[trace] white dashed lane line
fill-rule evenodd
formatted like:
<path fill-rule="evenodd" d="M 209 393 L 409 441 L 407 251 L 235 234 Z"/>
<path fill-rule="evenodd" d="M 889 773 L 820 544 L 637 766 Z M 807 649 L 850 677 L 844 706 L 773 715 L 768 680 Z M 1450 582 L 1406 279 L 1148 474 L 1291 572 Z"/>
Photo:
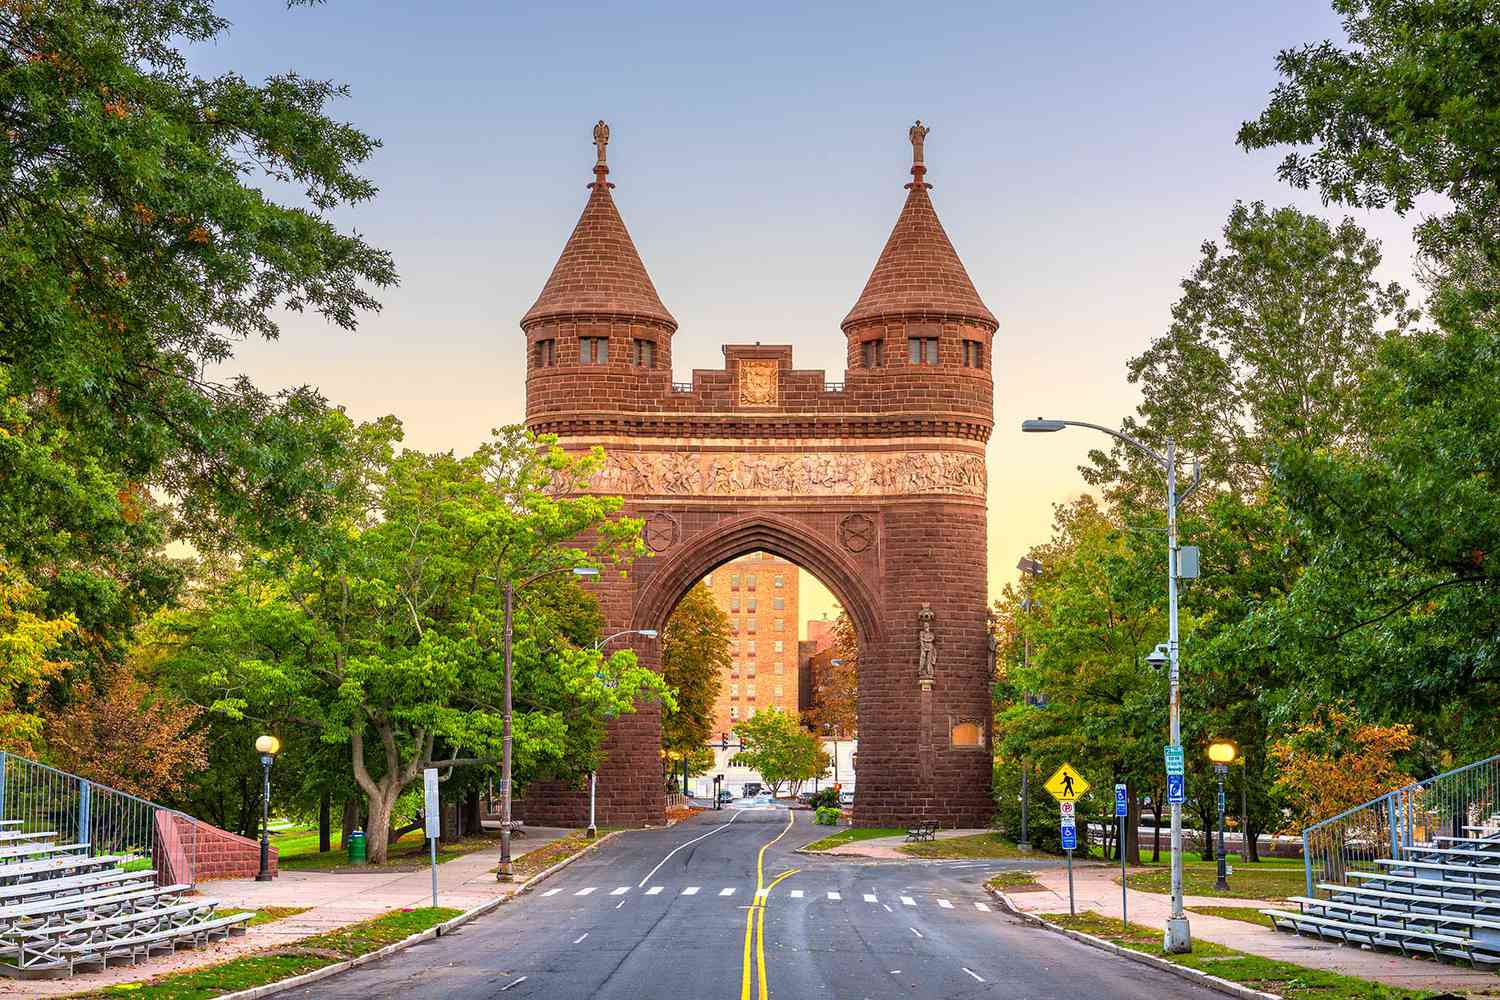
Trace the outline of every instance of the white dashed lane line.
<path fill-rule="evenodd" d="M 913 927 L 909 927 L 909 929 L 914 935 L 920 939 L 924 937 L 917 929 Z"/>
<path fill-rule="evenodd" d="M 827 891 L 827 898 L 833 901 L 837 901 L 841 899 L 840 893 L 836 891 Z"/>
<path fill-rule="evenodd" d="M 575 945 L 579 944 L 585 940 L 590 934 L 586 932 L 577 938 L 572 942 Z"/>
<path fill-rule="evenodd" d="M 900 896 L 901 902 L 904 906 L 913 907 L 916 905 L 914 898 L 910 896 Z"/>
<path fill-rule="evenodd" d="M 936 901 L 940 907 L 946 909 L 953 909 L 953 904 L 947 899 L 940 898 Z"/>
<path fill-rule="evenodd" d="M 717 894 L 721 897 L 725 897 L 732 896 L 736 891 L 735 887 L 725 887 Z"/>
<path fill-rule="evenodd" d="M 623 895 L 629 891 L 630 887 L 628 886 L 620 886 L 611 891 L 610 895 L 617 896 Z"/>
<path fill-rule="evenodd" d="M 663 887 L 658 885 L 659 886 L 654 886 L 648 889 L 645 894 L 649 896 L 659 894 L 663 891 Z"/>
<path fill-rule="evenodd" d="M 987 981 L 976 973 L 966 967 L 961 967 L 963 971 L 981 984 Z"/>
<path fill-rule="evenodd" d="M 681 895 L 686 896 L 692 896 L 697 894 L 700 890 L 700 886 L 688 886 L 682 891 Z"/>
<path fill-rule="evenodd" d="M 878 901 L 876 896 L 874 894 L 866 893 L 863 896 L 864 901 L 868 903 L 875 903 Z"/>
<path fill-rule="evenodd" d="M 562 888 L 554 888 L 539 894 L 543 897 L 550 897 L 561 892 Z"/>
<path fill-rule="evenodd" d="M 596 891 L 596 887 L 586 887 L 581 889 L 573 894 L 580 897 L 589 895 Z"/>
<path fill-rule="evenodd" d="M 804 891 L 800 889 L 795 889 L 790 891 L 790 898 L 796 899 L 800 899 L 804 897 Z"/>
<path fill-rule="evenodd" d="M 979 911 L 986 912 L 992 911 L 988 904 L 980 901 L 975 901 L 974 905 Z"/>

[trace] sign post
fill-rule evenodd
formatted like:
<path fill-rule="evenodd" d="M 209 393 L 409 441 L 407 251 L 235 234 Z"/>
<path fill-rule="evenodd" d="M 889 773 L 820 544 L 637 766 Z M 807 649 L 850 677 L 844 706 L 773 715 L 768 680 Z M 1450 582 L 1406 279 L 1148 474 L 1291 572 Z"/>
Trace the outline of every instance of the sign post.
<path fill-rule="evenodd" d="M 1126 886 L 1126 825 L 1128 818 L 1128 787 L 1122 783 L 1116 783 L 1115 788 L 1115 812 L 1119 822 L 1119 830 L 1118 849 L 1120 858 L 1122 875 L 1122 928 L 1128 928 L 1128 894 Z"/>
<path fill-rule="evenodd" d="M 430 849 L 432 905 L 435 909 L 438 905 L 436 857 L 436 844 L 441 832 L 438 772 L 436 768 L 426 768 L 424 772 L 424 807 L 425 833 L 429 840 Z"/>
<path fill-rule="evenodd" d="M 1043 786 L 1059 803 L 1061 818 L 1061 845 L 1067 855 L 1070 915 L 1076 912 L 1075 905 L 1072 860 L 1077 844 L 1075 817 L 1076 801 L 1091 787 L 1085 778 L 1068 763 L 1063 763 Z"/>

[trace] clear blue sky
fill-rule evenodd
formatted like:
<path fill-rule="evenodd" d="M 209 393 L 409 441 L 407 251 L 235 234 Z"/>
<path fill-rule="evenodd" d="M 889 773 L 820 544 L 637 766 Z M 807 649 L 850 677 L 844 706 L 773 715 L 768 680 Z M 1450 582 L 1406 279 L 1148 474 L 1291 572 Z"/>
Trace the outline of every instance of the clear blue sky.
<path fill-rule="evenodd" d="M 397 413 L 416 448 L 470 450 L 492 427 L 523 415 L 523 357 L 517 320 L 535 298 L 582 206 L 590 178 L 592 122 L 609 120 L 615 197 L 664 301 L 681 323 L 673 345 L 678 378 L 721 363 L 723 342 L 792 342 L 797 366 L 841 375 L 845 345 L 837 323 L 855 300 L 901 205 L 909 157 L 905 128 L 919 116 L 933 128 L 926 145 L 935 205 L 985 301 L 1002 322 L 995 346 L 996 432 L 990 450 L 991 586 L 998 591 L 1027 546 L 1048 536 L 1052 504 L 1082 489 L 1075 467 L 1096 442 L 1083 434 L 1022 438 L 1015 428 L 1024 416 L 1049 415 L 1111 423 L 1132 410 L 1139 391 L 1124 382 L 1124 362 L 1164 329 L 1177 286 L 1238 197 L 1321 210 L 1317 200 L 1276 182 L 1277 153 L 1246 155 L 1232 142 L 1238 124 L 1264 107 L 1279 48 L 1343 35 L 1326 2 L 1091 4 L 864 3 L 847 7 L 708 3 L 614 5 L 336 1 L 288 11 L 270 0 L 235 0 L 221 7 L 235 25 L 220 43 L 193 52 L 201 72 L 233 69 L 253 79 L 290 69 L 347 83 L 353 92 L 335 111 L 385 142 L 368 169 L 382 189 L 378 200 L 340 217 L 394 254 L 403 282 L 353 336 L 294 316 L 278 345 L 248 345 L 234 364 L 268 387 L 309 381 L 360 418 Z M 1386 276 L 1410 282 L 1409 224 L 1385 214 L 1360 219 L 1386 243 Z"/>

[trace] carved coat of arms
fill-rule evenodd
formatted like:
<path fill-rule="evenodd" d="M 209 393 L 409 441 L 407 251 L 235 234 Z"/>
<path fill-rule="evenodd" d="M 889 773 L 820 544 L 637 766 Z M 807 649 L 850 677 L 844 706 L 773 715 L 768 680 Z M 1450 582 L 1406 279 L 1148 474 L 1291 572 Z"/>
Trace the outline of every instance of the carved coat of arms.
<path fill-rule="evenodd" d="M 778 362 L 773 359 L 741 359 L 738 366 L 739 401 L 741 405 L 762 406 L 776 405 L 778 398 Z"/>

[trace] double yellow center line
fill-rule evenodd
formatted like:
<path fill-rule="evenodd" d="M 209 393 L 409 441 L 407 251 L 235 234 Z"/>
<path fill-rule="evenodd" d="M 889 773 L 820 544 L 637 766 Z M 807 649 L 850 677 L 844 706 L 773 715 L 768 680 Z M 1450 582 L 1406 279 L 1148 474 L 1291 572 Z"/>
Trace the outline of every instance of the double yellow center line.
<path fill-rule="evenodd" d="M 778 835 L 761 847 L 757 860 L 757 879 L 756 892 L 748 909 L 743 947 L 741 990 L 741 1000 L 751 1000 L 752 970 L 752 946 L 755 953 L 755 968 L 759 1000 L 768 1000 L 768 990 L 766 978 L 763 928 L 765 907 L 771 890 L 784 879 L 800 871 L 800 869 L 790 869 L 777 876 L 767 885 L 764 881 L 764 856 L 767 849 L 781 839 L 792 827 L 795 814 L 789 810 L 788 823 Z"/>

